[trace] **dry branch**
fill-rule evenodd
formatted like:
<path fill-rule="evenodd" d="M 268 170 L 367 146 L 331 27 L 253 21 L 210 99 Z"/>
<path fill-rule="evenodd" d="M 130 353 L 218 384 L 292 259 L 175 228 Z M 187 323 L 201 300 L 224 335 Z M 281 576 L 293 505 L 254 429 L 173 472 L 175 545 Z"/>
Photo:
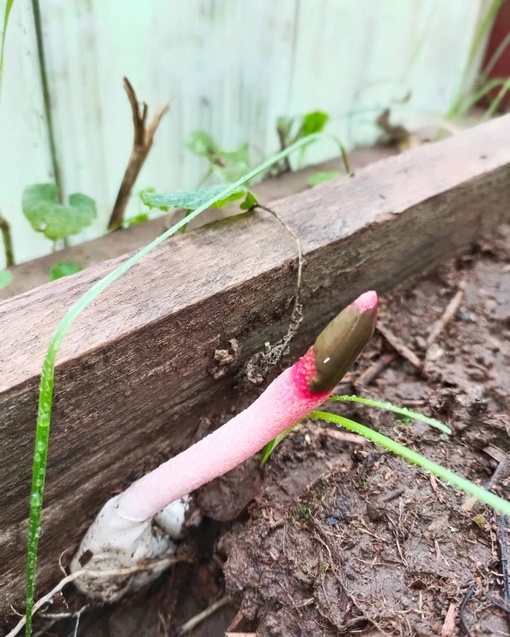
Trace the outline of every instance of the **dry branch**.
<path fill-rule="evenodd" d="M 1 232 L 4 244 L 4 248 L 6 263 L 7 268 L 14 266 L 14 256 L 11 231 L 10 225 L 4 217 L 0 215 L 0 232 Z"/>
<path fill-rule="evenodd" d="M 133 146 L 127 167 L 124 174 L 111 215 L 108 227 L 110 231 L 118 230 L 122 227 L 125 209 L 135 182 L 152 146 L 155 134 L 163 117 L 169 109 L 168 105 L 158 111 L 150 125 L 147 128 L 148 107 L 146 103 L 140 104 L 133 88 L 128 79 L 124 76 L 124 86 L 131 106 L 134 132 Z"/>

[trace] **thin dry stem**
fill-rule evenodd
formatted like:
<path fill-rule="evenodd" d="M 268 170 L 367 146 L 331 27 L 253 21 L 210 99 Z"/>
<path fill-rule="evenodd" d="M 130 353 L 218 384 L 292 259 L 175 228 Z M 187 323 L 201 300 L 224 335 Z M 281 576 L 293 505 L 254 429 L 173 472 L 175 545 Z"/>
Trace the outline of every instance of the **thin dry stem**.
<path fill-rule="evenodd" d="M 183 625 L 179 631 L 178 635 L 183 635 L 188 632 L 192 630 L 224 606 L 232 602 L 229 597 L 223 597 L 212 604 L 207 608 L 203 611 L 197 614 L 189 620 Z"/>
<path fill-rule="evenodd" d="M 125 210 L 134 184 L 153 144 L 155 134 L 163 117 L 169 110 L 168 104 L 158 111 L 151 123 L 147 127 L 148 107 L 146 103 L 139 103 L 135 92 L 128 79 L 124 76 L 124 86 L 131 106 L 134 132 L 133 147 L 109 221 L 108 229 L 112 231 L 120 229 L 123 223 Z"/>
<path fill-rule="evenodd" d="M 32 616 L 41 608 L 46 604 L 51 602 L 54 596 L 64 588 L 68 584 L 82 576 L 93 578 L 123 577 L 137 572 L 150 570 L 173 565 L 183 559 L 173 556 L 158 561 L 126 568 L 101 571 L 82 569 L 64 577 L 52 590 L 41 598 L 33 605 L 32 612 Z M 5 637 L 15 637 L 21 630 L 26 622 L 26 616 L 23 616 L 18 623 Z"/>
<path fill-rule="evenodd" d="M 432 345 L 435 342 L 446 326 L 454 317 L 458 310 L 464 298 L 464 289 L 465 285 L 463 281 L 459 286 L 458 290 L 449 303 L 440 319 L 433 325 L 426 342 L 427 348 L 428 350 Z"/>
<path fill-rule="evenodd" d="M 4 217 L 0 215 L 0 231 L 3 237 L 6 266 L 8 268 L 14 266 L 14 256 L 12 238 L 11 230 L 10 225 Z"/>

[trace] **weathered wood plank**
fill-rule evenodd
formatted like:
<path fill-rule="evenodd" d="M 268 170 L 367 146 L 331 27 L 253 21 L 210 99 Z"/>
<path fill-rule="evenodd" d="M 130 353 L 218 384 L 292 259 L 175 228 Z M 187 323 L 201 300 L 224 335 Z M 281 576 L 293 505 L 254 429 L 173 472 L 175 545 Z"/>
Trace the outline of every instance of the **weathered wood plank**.
<path fill-rule="evenodd" d="M 295 285 L 296 242 L 271 214 L 258 212 L 205 227 L 167 242 L 118 281 L 79 318 L 63 344 L 56 374 L 56 397 L 41 546 L 40 590 L 59 577 L 58 559 L 61 552 L 74 547 L 87 523 L 110 493 L 186 445 L 225 418 L 247 398 L 232 381 L 250 355 L 285 332 Z M 510 214 L 510 115 L 441 142 L 368 166 L 357 174 L 275 202 L 272 206 L 300 238 L 306 260 L 303 277 L 304 318 L 292 355 L 302 351 L 309 339 L 338 309 L 368 287 L 384 292 L 407 276 L 457 252 Z M 3 569 L 0 587 L 1 609 L 22 601 L 27 506 L 39 370 L 49 337 L 66 308 L 94 282 L 125 257 L 94 266 L 74 277 L 48 284 L 0 304 L 0 425 L 2 444 L 0 451 L 0 561 Z M 232 337 L 241 345 L 241 358 L 225 377 L 215 381 L 209 372 L 216 348 L 225 346 Z"/>

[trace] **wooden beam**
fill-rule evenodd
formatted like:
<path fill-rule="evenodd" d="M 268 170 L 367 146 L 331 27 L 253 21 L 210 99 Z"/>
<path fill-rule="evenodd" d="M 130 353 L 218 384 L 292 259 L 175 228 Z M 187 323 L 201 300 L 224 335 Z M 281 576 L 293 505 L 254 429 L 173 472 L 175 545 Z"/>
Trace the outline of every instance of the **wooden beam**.
<path fill-rule="evenodd" d="M 90 520 L 109 495 L 220 423 L 251 396 L 233 384 L 248 357 L 286 332 L 296 283 L 296 241 L 273 215 L 258 211 L 173 238 L 143 260 L 103 294 L 81 315 L 64 341 L 58 361 L 39 577 L 39 590 L 43 592 L 60 577 L 58 561 L 63 550 L 71 554 Z M 293 346 L 292 358 L 302 351 L 319 329 L 344 305 L 368 287 L 384 292 L 405 278 L 457 253 L 510 215 L 510 115 L 432 145 L 428 145 L 366 167 L 357 174 L 278 201 L 270 205 L 300 239 L 305 257 L 302 292 L 305 317 Z M 73 277 L 48 284 L 0 304 L 0 446 L 0 551 L 2 568 L 0 604 L 3 611 L 23 600 L 28 498 L 39 373 L 47 343 L 61 316 L 73 301 L 126 257 L 121 257 L 92 267 Z M 227 347 L 233 337 L 240 345 L 240 357 L 224 377 L 214 379 L 214 350 Z"/>

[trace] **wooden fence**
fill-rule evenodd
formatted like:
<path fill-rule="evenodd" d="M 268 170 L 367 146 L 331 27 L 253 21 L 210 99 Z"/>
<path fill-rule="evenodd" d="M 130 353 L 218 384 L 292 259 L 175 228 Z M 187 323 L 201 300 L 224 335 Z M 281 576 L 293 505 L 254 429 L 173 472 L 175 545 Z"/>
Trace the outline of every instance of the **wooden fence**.
<path fill-rule="evenodd" d="M 249 142 L 253 166 L 276 150 L 278 143 L 275 131 L 276 117 L 321 109 L 331 115 L 330 129 L 349 147 L 372 143 L 380 133 L 374 122 L 383 109 L 389 106 L 397 119 L 414 126 L 446 112 L 462 85 L 472 80 L 464 74 L 477 25 L 490 2 L 484 0 L 290 0 L 243 2 L 234 0 L 39 0 L 51 113 L 55 132 L 56 160 L 60 167 L 64 193 L 82 192 L 96 199 L 99 213 L 96 223 L 72 242 L 94 238 L 104 233 L 130 150 L 132 133 L 131 114 L 122 86 L 122 76 L 128 76 L 140 97 L 154 110 L 169 102 L 172 108 L 159 129 L 155 147 L 139 179 L 138 186 L 164 190 L 194 188 L 205 171 L 205 163 L 186 150 L 186 140 L 193 131 L 204 130 L 228 150 Z M 45 114 L 31 0 L 15 0 L 6 37 L 2 93 L 0 101 L 0 211 L 13 227 L 15 259 L 20 262 L 51 252 L 51 242 L 31 230 L 21 211 L 21 194 L 27 185 L 54 180 Z M 321 161 L 338 151 L 325 143 L 306 156 L 309 161 Z M 141 205 L 135 195 L 129 211 L 136 214 Z M 0 0 L 1 16 L 8 0 Z"/>

